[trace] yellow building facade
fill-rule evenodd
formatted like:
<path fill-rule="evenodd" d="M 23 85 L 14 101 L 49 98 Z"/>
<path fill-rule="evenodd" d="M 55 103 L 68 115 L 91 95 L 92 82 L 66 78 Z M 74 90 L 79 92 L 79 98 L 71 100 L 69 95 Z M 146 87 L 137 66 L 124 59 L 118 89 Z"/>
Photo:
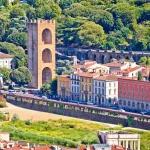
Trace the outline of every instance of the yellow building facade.
<path fill-rule="evenodd" d="M 83 101 L 88 102 L 92 102 L 92 90 L 93 92 L 92 87 L 93 89 L 92 85 L 93 77 L 98 76 L 98 73 L 83 72 L 78 74 L 80 77 L 80 99 Z"/>
<path fill-rule="evenodd" d="M 58 77 L 57 75 L 58 83 L 57 90 L 58 96 L 62 99 L 68 99 L 66 100 L 70 99 L 70 75 L 59 75 Z"/>

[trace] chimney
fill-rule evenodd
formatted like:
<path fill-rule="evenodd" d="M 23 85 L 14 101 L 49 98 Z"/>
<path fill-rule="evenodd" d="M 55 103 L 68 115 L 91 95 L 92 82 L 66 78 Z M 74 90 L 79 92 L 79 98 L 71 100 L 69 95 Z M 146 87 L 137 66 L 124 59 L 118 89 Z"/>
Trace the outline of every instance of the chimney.
<path fill-rule="evenodd" d="M 73 65 L 77 65 L 77 57 L 76 56 L 72 56 L 73 60 Z"/>

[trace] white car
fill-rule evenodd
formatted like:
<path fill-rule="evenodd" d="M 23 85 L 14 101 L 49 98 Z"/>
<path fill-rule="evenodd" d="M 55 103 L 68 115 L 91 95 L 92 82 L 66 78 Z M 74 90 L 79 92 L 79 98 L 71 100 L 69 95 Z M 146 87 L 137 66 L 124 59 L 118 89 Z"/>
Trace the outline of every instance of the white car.
<path fill-rule="evenodd" d="M 120 108 L 119 112 L 127 112 L 125 110 L 121 109 Z"/>
<path fill-rule="evenodd" d="M 42 99 L 45 100 L 48 98 L 46 96 L 42 96 Z"/>

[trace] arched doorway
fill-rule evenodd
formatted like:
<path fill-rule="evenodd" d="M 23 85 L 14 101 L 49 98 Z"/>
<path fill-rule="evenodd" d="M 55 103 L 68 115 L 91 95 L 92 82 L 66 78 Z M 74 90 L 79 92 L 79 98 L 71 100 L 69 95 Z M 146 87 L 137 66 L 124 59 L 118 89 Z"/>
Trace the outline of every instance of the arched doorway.
<path fill-rule="evenodd" d="M 93 54 L 93 61 L 96 61 L 96 54 Z"/>
<path fill-rule="evenodd" d="M 104 64 L 104 55 L 102 55 L 101 59 L 101 63 Z"/>
<path fill-rule="evenodd" d="M 144 104 L 142 102 L 141 107 L 141 109 L 144 110 Z"/>
<path fill-rule="evenodd" d="M 42 33 L 42 40 L 44 43 L 45 44 L 52 44 L 52 34 L 50 30 L 48 29 L 44 29 Z"/>
<path fill-rule="evenodd" d="M 150 105 L 146 104 L 146 110 L 149 110 L 149 106 Z"/>
<path fill-rule="evenodd" d="M 49 49 L 45 49 L 44 51 L 43 49 L 42 56 L 42 60 L 45 64 L 46 63 L 52 62 L 52 55 L 50 50 Z"/>
<path fill-rule="evenodd" d="M 50 82 L 52 79 L 52 74 L 50 68 L 47 67 L 43 69 L 42 74 L 42 84 Z"/>

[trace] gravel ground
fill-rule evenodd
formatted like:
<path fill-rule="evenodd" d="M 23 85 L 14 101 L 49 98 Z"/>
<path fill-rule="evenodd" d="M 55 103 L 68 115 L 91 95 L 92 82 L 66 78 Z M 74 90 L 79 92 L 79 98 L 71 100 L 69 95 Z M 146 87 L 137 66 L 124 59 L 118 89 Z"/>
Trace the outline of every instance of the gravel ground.
<path fill-rule="evenodd" d="M 62 119 L 66 120 L 73 119 L 81 120 L 83 121 L 83 120 L 84 119 L 79 119 L 65 116 L 59 115 L 54 114 L 50 113 L 43 112 L 32 110 L 27 109 L 19 107 L 9 103 L 7 103 L 7 106 L 9 107 L 5 108 L 0 108 L 0 111 L 8 111 L 10 115 L 10 119 L 13 115 L 14 113 L 15 115 L 15 113 L 19 115 L 20 119 L 23 120 L 32 119 L 34 121 L 44 120 L 46 121 L 50 119 L 56 120 L 57 119 Z M 105 124 L 108 125 L 111 127 L 116 127 L 119 125 L 109 124 Z M 93 121 L 84 120 L 85 121 L 90 122 L 95 122 Z M 98 123 L 100 122 L 96 122 L 94 123 Z M 102 123 L 100 124 L 104 124 L 106 123 Z"/>

